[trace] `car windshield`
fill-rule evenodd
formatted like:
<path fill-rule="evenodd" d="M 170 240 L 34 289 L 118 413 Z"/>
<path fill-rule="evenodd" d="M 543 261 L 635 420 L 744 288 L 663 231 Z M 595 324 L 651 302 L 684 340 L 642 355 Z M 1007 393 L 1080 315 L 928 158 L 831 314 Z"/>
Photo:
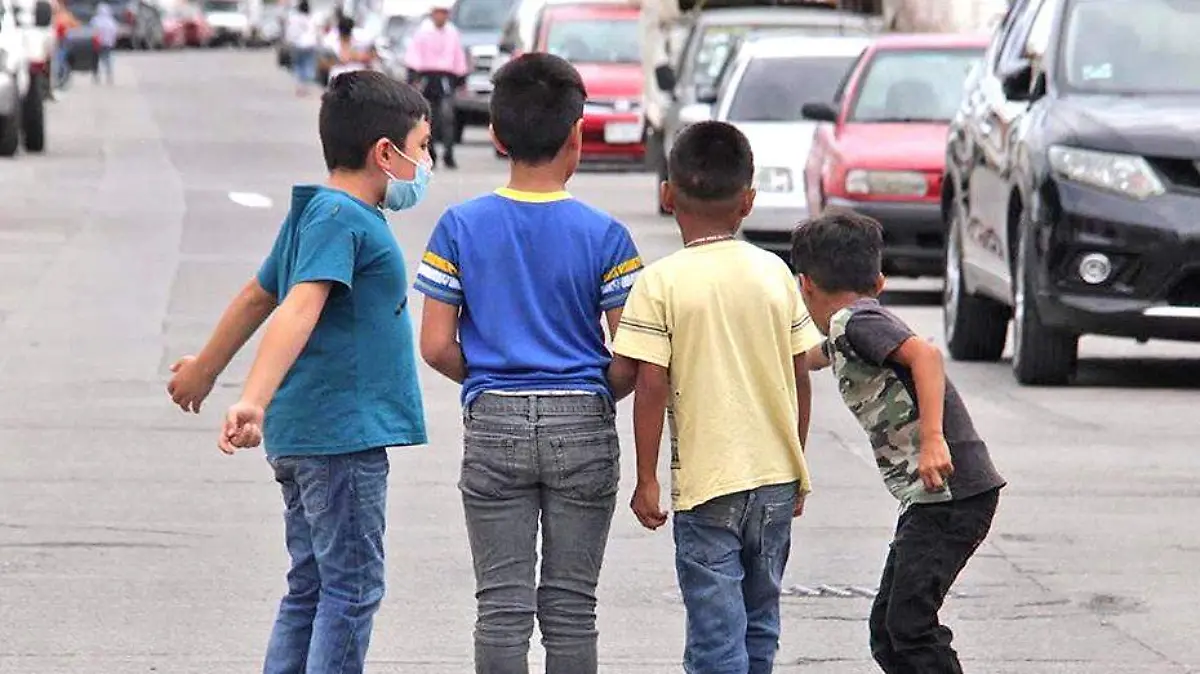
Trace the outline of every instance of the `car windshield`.
<path fill-rule="evenodd" d="M 982 57 L 982 49 L 943 49 L 939 50 L 899 50 L 878 52 L 867 67 L 861 83 L 852 109 L 847 119 L 852 122 L 876 123 L 899 122 L 946 122 L 953 118 L 961 102 L 964 82 L 971 70 Z"/>
<path fill-rule="evenodd" d="M 820 57 L 755 58 L 748 66 L 733 95 L 728 116 L 730 122 L 789 122 L 801 119 L 801 109 L 806 102 L 832 100 L 837 89 L 856 59 L 852 57 Z"/>
<path fill-rule="evenodd" d="M 622 63 L 635 64 L 641 62 L 637 21 L 633 18 L 597 18 L 593 19 L 556 19 L 551 22 L 546 41 L 546 51 L 573 63 Z"/>
<path fill-rule="evenodd" d="M 240 3 L 236 0 L 205 0 L 203 7 L 206 12 L 240 12 Z"/>
<path fill-rule="evenodd" d="M 499 30 L 508 16 L 513 4 L 513 0 L 458 0 L 452 9 L 450 20 L 459 30 L 474 31 Z"/>
<path fill-rule="evenodd" d="M 747 24 L 736 25 L 712 26 L 704 30 L 697 48 L 694 63 L 694 79 L 697 86 L 714 86 L 728 58 L 741 39 L 751 33 L 758 35 L 776 34 L 785 32 L 799 36 L 836 36 L 846 33 L 858 33 L 866 29 L 848 27 L 844 30 L 837 24 L 823 25 Z"/>
<path fill-rule="evenodd" d="M 1142 94 L 1200 93 L 1200 42 L 1195 38 L 1200 32 L 1200 3 L 1193 0 L 1087 0 L 1072 3 L 1062 36 L 1060 66 L 1068 88 L 1079 92 L 1131 95 Z"/>

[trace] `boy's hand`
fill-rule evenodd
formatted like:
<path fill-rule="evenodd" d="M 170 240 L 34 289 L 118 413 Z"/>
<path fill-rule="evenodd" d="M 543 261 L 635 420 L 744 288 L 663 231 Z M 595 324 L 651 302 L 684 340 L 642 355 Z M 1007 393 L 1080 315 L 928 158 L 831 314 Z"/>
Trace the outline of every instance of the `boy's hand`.
<path fill-rule="evenodd" d="M 200 365 L 195 356 L 188 355 L 181 358 L 170 368 L 174 375 L 168 385 L 167 389 L 173 400 L 183 411 L 188 412 L 198 413 L 203 402 L 211 391 L 215 383 L 215 376 L 208 370 Z"/>
<path fill-rule="evenodd" d="M 948 446 L 943 436 L 939 434 L 922 437 L 918 463 L 918 472 L 924 484 L 926 490 L 930 492 L 938 492 L 944 488 L 944 480 L 950 477 L 954 472 L 951 456 Z"/>
<path fill-rule="evenodd" d="M 665 524 L 668 515 L 660 508 L 660 487 L 657 481 L 652 482 L 639 482 L 631 500 L 631 508 L 641 524 L 648 529 L 655 530 Z"/>
<path fill-rule="evenodd" d="M 227 413 L 218 445 L 222 452 L 231 455 L 238 449 L 257 447 L 262 442 L 262 430 L 265 413 L 264 409 L 260 406 L 241 401 L 231 407 Z"/>
<path fill-rule="evenodd" d="M 798 518 L 803 515 L 806 497 L 806 494 L 802 492 L 798 494 L 793 514 L 793 518 Z"/>

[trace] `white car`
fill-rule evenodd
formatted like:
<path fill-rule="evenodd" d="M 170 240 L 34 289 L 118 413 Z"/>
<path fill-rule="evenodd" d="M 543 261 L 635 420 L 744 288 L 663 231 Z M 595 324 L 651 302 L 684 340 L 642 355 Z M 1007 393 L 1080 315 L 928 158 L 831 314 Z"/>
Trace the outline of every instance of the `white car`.
<path fill-rule="evenodd" d="M 216 46 L 226 44 L 234 44 L 238 46 L 246 46 L 251 40 L 251 23 L 247 6 L 239 0 L 204 0 L 202 7 L 206 20 L 212 29 L 213 35 L 212 44 Z"/>
<path fill-rule="evenodd" d="M 18 21 L 19 12 L 12 0 L 0 0 L 0 156 L 9 157 L 16 155 L 23 138 L 26 151 L 39 152 L 44 149 L 45 139 L 44 90 L 36 83 L 25 26 L 36 23 L 32 17 L 23 17 Z"/>
<path fill-rule="evenodd" d="M 742 224 L 739 237 L 784 256 L 789 255 L 791 233 L 798 222 L 809 217 L 805 193 L 804 169 L 812 144 L 817 124 L 801 118 L 803 103 L 814 100 L 833 100 L 860 55 L 870 44 L 870 37 L 809 37 L 783 34 L 766 37 L 753 37 L 742 43 L 727 65 L 719 86 L 717 100 L 710 108 L 699 102 L 694 109 L 681 111 L 681 117 L 693 122 L 709 118 L 733 124 L 747 136 L 754 154 L 756 199 L 752 213 Z"/>

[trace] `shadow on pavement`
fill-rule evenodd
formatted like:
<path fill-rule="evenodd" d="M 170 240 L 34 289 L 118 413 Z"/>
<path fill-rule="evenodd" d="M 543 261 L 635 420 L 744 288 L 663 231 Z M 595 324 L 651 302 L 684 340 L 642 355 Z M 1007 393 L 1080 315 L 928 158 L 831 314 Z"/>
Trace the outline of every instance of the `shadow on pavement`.
<path fill-rule="evenodd" d="M 1167 359 L 1163 358 L 1136 358 L 1124 359 L 1106 358 L 1102 359 L 1081 359 L 1073 387 L 1149 389 L 1200 389 L 1200 360 Z"/>
<path fill-rule="evenodd" d="M 880 299 L 881 303 L 886 306 L 940 306 L 942 302 L 941 290 L 889 290 L 884 292 Z"/>

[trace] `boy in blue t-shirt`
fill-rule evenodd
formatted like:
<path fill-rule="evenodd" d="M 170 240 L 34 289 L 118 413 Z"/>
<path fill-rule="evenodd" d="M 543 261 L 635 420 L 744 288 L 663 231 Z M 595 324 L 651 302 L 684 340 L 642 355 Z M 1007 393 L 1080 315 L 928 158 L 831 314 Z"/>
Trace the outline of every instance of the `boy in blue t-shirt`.
<path fill-rule="evenodd" d="M 425 444 L 426 435 L 409 312 L 406 307 L 407 281 L 403 255 L 379 206 L 400 211 L 420 201 L 431 176 L 427 151 L 430 135 L 428 103 L 412 88 L 377 73 L 364 71 L 339 76 L 322 98 L 319 127 L 329 178 L 325 186 L 295 186 L 290 210 L 272 250 L 257 273 L 228 308 L 202 352 L 177 362 L 168 391 L 183 410 L 197 412 L 221 371 L 268 316 L 273 313 L 240 399 L 228 412 L 218 445 L 227 454 L 265 442 L 267 458 L 283 491 L 287 548 L 291 557 L 287 593 L 281 603 L 265 660 L 264 674 L 361 673 L 376 611 L 384 593 L 384 533 L 388 469 L 386 447 Z"/>
<path fill-rule="evenodd" d="M 475 633 L 475 669 L 482 674 L 528 672 L 527 653 L 536 615 L 541 625 L 548 674 L 593 674 L 597 671 L 596 588 L 618 488 L 619 453 L 613 402 L 631 392 L 635 365 L 622 359 L 613 363 L 601 322 L 614 334 L 627 294 L 643 264 L 626 228 L 610 216 L 574 199 L 564 188 L 579 164 L 585 90 L 579 74 L 565 60 L 546 54 L 528 54 L 506 64 L 495 76 L 491 102 L 492 140 L 511 160 L 508 186 L 449 209 L 436 224 L 414 286 L 426 296 L 421 329 L 421 355 L 434 369 L 462 385 L 466 445 L 460 482 L 477 582 L 478 615 Z M 542 538 L 540 583 L 535 583 L 539 524 Z"/>

